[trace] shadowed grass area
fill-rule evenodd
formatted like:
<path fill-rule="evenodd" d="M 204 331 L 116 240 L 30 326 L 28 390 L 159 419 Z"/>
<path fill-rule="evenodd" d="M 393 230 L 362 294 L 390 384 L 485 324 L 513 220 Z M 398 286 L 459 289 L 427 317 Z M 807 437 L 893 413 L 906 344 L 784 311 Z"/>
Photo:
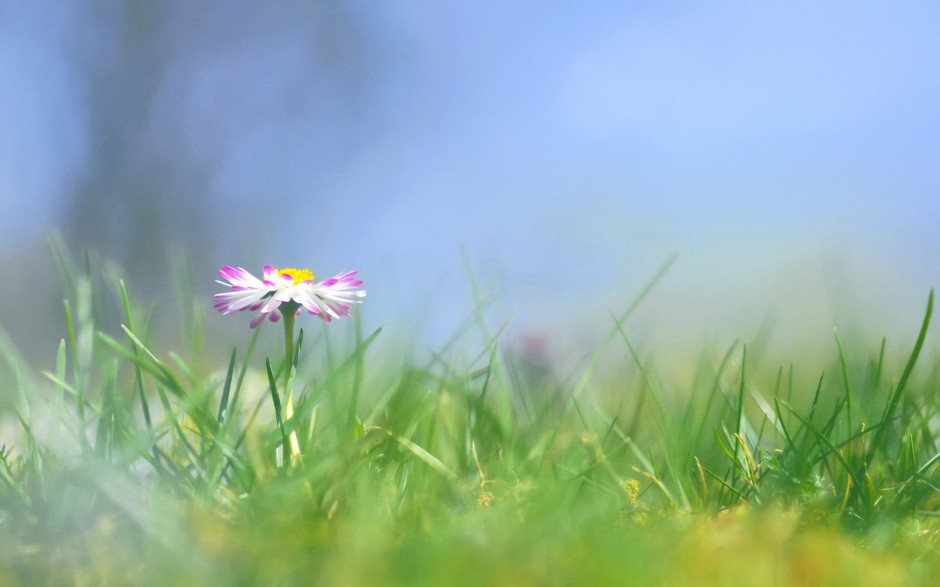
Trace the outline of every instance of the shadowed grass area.
<path fill-rule="evenodd" d="M 300 333 L 290 361 L 258 356 L 258 338 L 277 336 L 264 329 L 244 333 L 244 340 L 214 342 L 205 333 L 199 310 L 186 309 L 180 355 L 151 343 L 150 326 L 156 315 L 138 310 L 122 280 L 87 263 L 79 272 L 60 250 L 57 256 L 66 292 L 64 336 L 51 369 L 37 374 L 23 365 L 9 342 L 1 349 L 10 371 L 4 386 L 11 407 L 4 423 L 0 475 L 0 584 L 567 585 L 575 584 L 734 585 L 930 585 L 938 570 L 938 365 L 926 342 L 934 303 L 931 291 L 920 330 L 906 348 L 883 342 L 867 354 L 837 337 L 829 349 L 831 368 L 808 380 L 790 362 L 753 361 L 745 344 L 702 355 L 689 389 L 677 389 L 657 372 L 631 338 L 628 319 L 662 273 L 657 274 L 623 314 L 612 316 L 610 335 L 582 368 L 565 374 L 537 355 L 500 347 L 501 328 L 491 333 L 478 309 L 476 318 L 486 341 L 467 359 L 449 343 L 422 364 L 373 356 L 372 344 L 383 332 L 362 333 L 357 323 L 308 323 L 310 334 Z M 285 410 L 285 389 L 293 389 L 293 416 Z M 301 458 L 289 459 L 290 438 L 295 436 Z M 614 370 L 599 365 L 617 356 Z M 118 311 L 121 325 L 103 315 Z"/>

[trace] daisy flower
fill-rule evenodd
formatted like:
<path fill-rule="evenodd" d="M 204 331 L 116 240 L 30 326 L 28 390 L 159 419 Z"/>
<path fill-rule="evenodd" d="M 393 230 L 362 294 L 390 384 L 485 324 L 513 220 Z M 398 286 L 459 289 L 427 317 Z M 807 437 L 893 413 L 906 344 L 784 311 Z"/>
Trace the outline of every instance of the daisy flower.
<path fill-rule="evenodd" d="M 218 273 L 223 279 L 216 282 L 233 290 L 214 295 L 215 307 L 225 315 L 238 311 L 259 312 L 249 325 L 254 329 L 266 318 L 273 322 L 279 321 L 281 315 L 297 315 L 304 309 L 328 322 L 334 318 L 349 317 L 352 304 L 360 302 L 367 292 L 358 288 L 363 282 L 357 278 L 358 270 L 347 272 L 318 283 L 314 281 L 314 276 L 309 269 L 284 268 L 279 270 L 269 264 L 263 267 L 263 278 L 259 279 L 241 267 L 223 266 Z"/>

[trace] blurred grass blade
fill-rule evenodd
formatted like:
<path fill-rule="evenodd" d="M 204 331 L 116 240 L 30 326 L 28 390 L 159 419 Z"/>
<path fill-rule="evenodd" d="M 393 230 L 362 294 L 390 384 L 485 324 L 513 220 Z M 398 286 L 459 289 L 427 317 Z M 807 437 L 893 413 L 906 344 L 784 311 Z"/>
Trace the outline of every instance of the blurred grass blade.
<path fill-rule="evenodd" d="M 266 358 L 265 363 L 266 370 L 271 398 L 274 406 L 276 422 L 281 434 L 282 440 L 282 453 L 283 463 L 285 468 L 289 462 L 290 448 L 289 439 L 284 424 L 284 418 L 281 400 L 277 389 L 276 378 L 271 365 L 270 359 Z"/>
<path fill-rule="evenodd" d="M 142 411 L 145 423 L 148 429 L 152 429 L 152 421 L 149 406 L 144 387 L 142 374 L 140 365 L 140 361 L 134 361 L 135 376 L 135 380 Z M 133 330 L 134 328 L 129 298 L 124 280 L 118 280 L 122 304 L 128 329 Z M 135 356 L 139 357 L 139 352 L 135 345 L 134 350 Z"/>
<path fill-rule="evenodd" d="M 366 430 L 373 430 L 380 431 L 397 441 L 402 446 L 428 465 L 434 470 L 450 481 L 457 480 L 457 474 L 436 457 L 423 448 L 412 441 L 402 436 L 380 427 L 370 427 Z"/>
<path fill-rule="evenodd" d="M 935 289 L 931 289 L 928 299 L 926 312 L 913 350 L 895 389 L 888 401 L 880 422 L 889 422 L 893 420 L 898 404 L 919 356 L 924 344 L 933 310 Z M 871 444 L 866 459 L 866 465 L 871 463 L 877 451 L 881 449 L 889 426 L 880 427 Z"/>
<path fill-rule="evenodd" d="M 220 402 L 218 411 L 217 420 L 220 425 L 224 423 L 227 408 L 229 399 L 236 359 L 236 349 L 233 348 L 230 359 L 222 392 L 222 396 Z"/>

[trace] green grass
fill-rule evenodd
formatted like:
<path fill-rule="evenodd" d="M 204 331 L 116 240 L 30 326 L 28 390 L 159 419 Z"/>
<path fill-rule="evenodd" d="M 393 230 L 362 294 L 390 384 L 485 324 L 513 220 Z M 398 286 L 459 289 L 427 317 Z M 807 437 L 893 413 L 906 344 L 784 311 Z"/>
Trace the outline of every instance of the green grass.
<path fill-rule="evenodd" d="M 668 264 L 622 313 L 611 317 L 609 334 L 578 368 L 565 373 L 535 357 L 503 349 L 502 330 L 490 331 L 479 307 L 467 321 L 485 340 L 467 355 L 464 330 L 424 362 L 378 355 L 374 343 L 388 333 L 362 331 L 358 322 L 323 323 L 307 318 L 290 366 L 275 352 L 262 356 L 283 335 L 272 327 L 209 334 L 204 323 L 209 302 L 180 295 L 179 331 L 170 337 L 159 313 L 141 306 L 115 272 L 87 258 L 79 271 L 59 247 L 56 254 L 64 289 L 63 338 L 47 370 L 27 368 L 11 342 L 2 342 L 3 417 L 0 458 L 0 585 L 309 585 L 932 585 L 938 572 L 940 362 L 926 342 L 933 308 L 933 291 L 910 342 L 882 342 L 867 350 L 838 336 L 814 356 L 828 355 L 826 370 L 807 374 L 786 357 L 753 359 L 745 343 L 703 354 L 686 389 L 659 374 L 631 336 L 630 319 Z M 303 457 L 292 465 L 283 450 L 294 433 Z M 285 417 L 285 386 L 293 389 L 294 417 Z"/>

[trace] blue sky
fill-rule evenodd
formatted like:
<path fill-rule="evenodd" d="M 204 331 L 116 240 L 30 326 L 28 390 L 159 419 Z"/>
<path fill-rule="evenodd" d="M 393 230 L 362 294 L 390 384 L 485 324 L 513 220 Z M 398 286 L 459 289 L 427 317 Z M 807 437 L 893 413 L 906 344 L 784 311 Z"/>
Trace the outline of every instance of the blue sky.
<path fill-rule="evenodd" d="M 417 1 L 360 5 L 349 13 L 363 37 L 354 52 L 365 70 L 352 94 L 307 59 L 312 34 L 301 22 L 214 54 L 181 33 L 180 52 L 193 55 L 164 81 L 151 124 L 156 139 L 168 123 L 186 129 L 180 156 L 199 157 L 207 136 L 224 145 L 209 193 L 197 193 L 219 209 L 220 242 L 231 244 L 232 256 L 217 263 L 252 264 L 275 258 L 331 274 L 358 265 L 371 290 L 365 321 L 396 324 L 428 307 L 425 328 L 443 336 L 469 309 L 462 254 L 469 256 L 485 289 L 497 298 L 496 315 L 515 315 L 522 329 L 588 328 L 607 324 L 607 308 L 619 309 L 667 256 L 678 249 L 682 256 L 648 309 L 649 331 L 678 332 L 694 323 L 707 335 L 752 329 L 769 312 L 786 325 L 812 321 L 823 333 L 840 321 L 838 300 L 857 297 L 860 312 L 915 321 L 922 299 L 940 272 L 940 74 L 940 7 L 931 2 L 710 2 L 470 3 Z M 0 201 L 1 246 L 67 222 L 55 204 L 82 162 L 90 140 L 83 121 L 82 83 L 69 65 L 66 32 L 75 22 L 92 23 L 79 7 L 64 15 L 54 3 L 25 6 L 5 3 L 0 14 Z M 225 231 L 227 217 L 252 219 L 256 235 Z"/>

